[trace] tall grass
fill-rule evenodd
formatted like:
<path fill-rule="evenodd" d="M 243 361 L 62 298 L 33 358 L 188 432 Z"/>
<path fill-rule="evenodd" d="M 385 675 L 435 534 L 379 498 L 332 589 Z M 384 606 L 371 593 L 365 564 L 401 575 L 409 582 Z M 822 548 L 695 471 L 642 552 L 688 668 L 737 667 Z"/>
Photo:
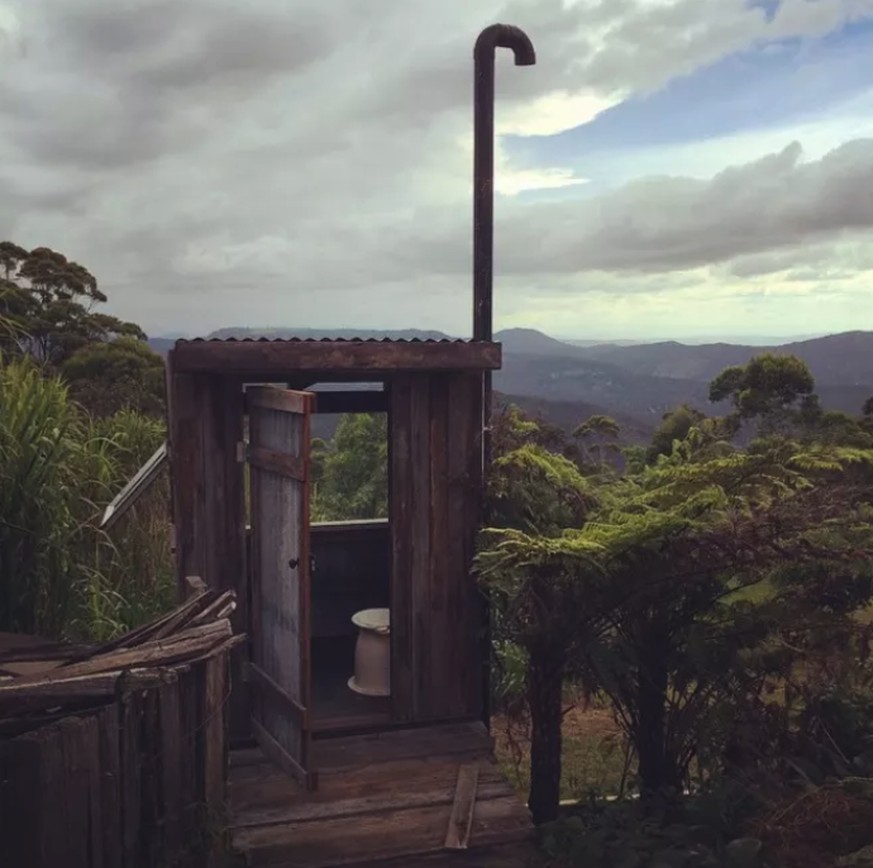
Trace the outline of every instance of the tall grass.
<path fill-rule="evenodd" d="M 151 487 L 107 534 L 100 534 L 94 554 L 95 570 L 87 589 L 87 608 L 81 615 L 81 624 L 76 625 L 79 631 L 98 637 L 114 635 L 148 619 L 172 606 L 175 600 L 175 579 L 170 537 L 171 522 L 169 476 L 166 468 Z M 113 497 L 162 443 L 165 437 L 165 427 L 162 421 L 126 410 L 92 425 L 94 433 L 100 441 L 111 445 L 115 474 L 112 487 Z"/>
<path fill-rule="evenodd" d="M 156 487 L 110 537 L 99 530 L 99 519 L 107 503 L 163 439 L 163 424 L 129 412 L 95 423 L 72 402 L 63 383 L 26 359 L 4 365 L 0 359 L 0 630 L 56 637 L 104 638 L 127 628 L 168 605 L 173 598 L 168 533 L 169 516 L 166 481 Z"/>

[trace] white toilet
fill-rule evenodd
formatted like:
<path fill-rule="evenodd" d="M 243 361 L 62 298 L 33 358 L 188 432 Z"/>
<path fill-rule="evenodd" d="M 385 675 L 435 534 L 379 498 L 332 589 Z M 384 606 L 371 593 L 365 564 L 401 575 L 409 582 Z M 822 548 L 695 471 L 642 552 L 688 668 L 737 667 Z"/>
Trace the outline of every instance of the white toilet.
<path fill-rule="evenodd" d="M 373 608 L 359 611 L 352 616 L 352 622 L 359 629 L 355 652 L 355 672 L 348 682 L 349 688 L 360 694 L 368 696 L 390 696 L 390 610 L 386 608 Z"/>

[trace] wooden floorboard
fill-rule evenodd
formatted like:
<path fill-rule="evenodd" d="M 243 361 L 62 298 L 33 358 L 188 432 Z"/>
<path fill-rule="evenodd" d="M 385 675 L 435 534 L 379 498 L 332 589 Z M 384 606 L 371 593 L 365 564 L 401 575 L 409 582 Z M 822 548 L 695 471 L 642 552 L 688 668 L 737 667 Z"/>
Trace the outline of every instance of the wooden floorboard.
<path fill-rule="evenodd" d="M 457 851 L 450 851 L 412 856 L 405 856 L 362 863 L 361 868 L 542 868 L 544 860 L 531 841 L 520 841 L 507 844 Z"/>
<path fill-rule="evenodd" d="M 451 865 L 488 868 L 489 851 L 510 845 L 523 847 L 533 834 L 529 813 L 496 766 L 484 726 L 468 724 L 317 741 L 319 789 L 308 793 L 293 779 L 251 750 L 231 760 L 229 788 L 232 844 L 251 868 L 326 868 L 333 865 L 365 865 L 412 868 L 422 858 L 435 868 Z M 460 767 L 474 762 L 478 778 L 467 850 L 447 851 L 444 846 L 455 800 Z M 503 861 L 512 868 L 525 864 Z"/>

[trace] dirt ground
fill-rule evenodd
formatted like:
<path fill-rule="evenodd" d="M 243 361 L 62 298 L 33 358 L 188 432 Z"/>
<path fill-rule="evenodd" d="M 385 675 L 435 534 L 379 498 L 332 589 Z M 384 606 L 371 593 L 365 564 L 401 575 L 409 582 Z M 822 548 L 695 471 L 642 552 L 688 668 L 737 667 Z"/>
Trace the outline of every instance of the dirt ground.
<path fill-rule="evenodd" d="M 568 707 L 563 720 L 563 766 L 561 799 L 574 799 L 583 798 L 593 793 L 600 795 L 613 795 L 619 791 L 625 762 L 624 739 L 609 710 L 577 704 Z M 520 792 L 525 794 L 529 783 L 529 727 L 526 722 L 509 722 L 503 714 L 492 716 L 492 733 L 495 739 L 497 759 L 505 773 Z"/>

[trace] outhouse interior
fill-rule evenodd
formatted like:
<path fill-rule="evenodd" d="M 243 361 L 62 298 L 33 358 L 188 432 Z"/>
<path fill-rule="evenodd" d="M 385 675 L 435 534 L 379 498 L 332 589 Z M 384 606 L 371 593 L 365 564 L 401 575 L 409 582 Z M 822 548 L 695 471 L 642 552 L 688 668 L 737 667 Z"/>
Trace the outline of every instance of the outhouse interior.
<path fill-rule="evenodd" d="M 500 345 L 490 341 L 302 340 L 179 340 L 168 357 L 169 438 L 177 577 L 182 590 L 187 576 L 201 576 L 210 586 L 237 591 L 236 629 L 249 637 L 232 665 L 231 736 L 238 743 L 254 738 L 275 758 L 314 785 L 309 739 L 358 731 L 480 718 L 487 713 L 487 614 L 470 569 L 483 501 L 483 399 L 488 372 L 500 367 Z M 387 515 L 367 520 L 316 522 L 311 517 L 311 441 L 325 416 L 358 412 L 387 414 Z M 386 688 L 365 685 L 362 636 L 385 650 L 389 675 Z"/>

